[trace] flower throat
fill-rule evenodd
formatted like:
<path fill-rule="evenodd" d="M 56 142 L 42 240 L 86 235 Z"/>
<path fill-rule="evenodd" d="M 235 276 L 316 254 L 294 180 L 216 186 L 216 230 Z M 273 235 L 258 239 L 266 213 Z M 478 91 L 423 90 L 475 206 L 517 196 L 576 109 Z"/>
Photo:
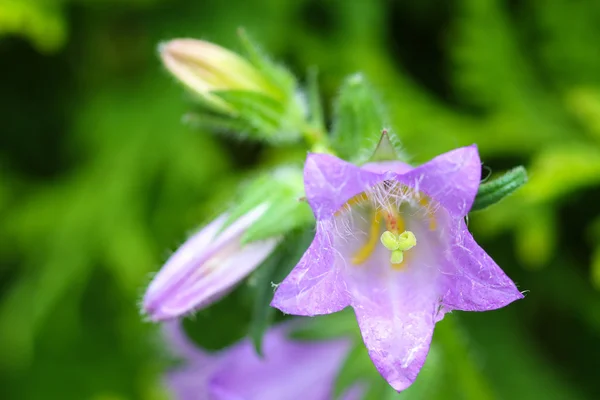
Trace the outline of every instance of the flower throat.
<path fill-rule="evenodd" d="M 372 212 L 370 228 L 367 241 L 354 255 L 352 259 L 352 264 L 362 264 L 370 257 L 379 242 L 387 249 L 391 252 L 390 258 L 390 262 L 393 268 L 400 269 L 404 260 L 404 252 L 409 250 L 416 245 L 416 236 L 410 231 L 405 231 L 405 221 L 398 212 L 391 207 L 384 210 L 379 209 Z M 382 220 L 384 221 L 386 230 L 380 235 Z"/>

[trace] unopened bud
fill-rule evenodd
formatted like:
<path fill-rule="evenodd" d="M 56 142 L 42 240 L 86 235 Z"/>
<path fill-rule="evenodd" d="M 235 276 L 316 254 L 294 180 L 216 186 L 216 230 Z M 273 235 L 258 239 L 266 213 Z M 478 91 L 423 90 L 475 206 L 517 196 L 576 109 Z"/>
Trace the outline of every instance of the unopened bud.
<path fill-rule="evenodd" d="M 161 58 L 166 68 L 190 90 L 203 98 L 207 103 L 223 112 L 234 112 L 233 108 L 224 100 L 212 92 L 218 91 L 235 90 L 253 91 L 261 93 L 277 99 L 281 96 L 279 90 L 256 68 L 246 59 L 233 52 L 209 42 L 192 39 L 175 39 L 161 45 L 159 49 Z"/>
<path fill-rule="evenodd" d="M 260 218 L 268 207 L 263 204 L 253 209 L 227 226 L 225 225 L 228 217 L 224 214 L 196 233 L 174 253 L 149 285 L 143 300 L 143 310 L 152 321 L 159 321 L 179 317 L 208 306 L 232 290 L 234 286 L 256 269 L 272 252 L 278 242 L 278 238 L 269 238 L 264 240 L 243 244 L 241 238 L 248 228 Z"/>

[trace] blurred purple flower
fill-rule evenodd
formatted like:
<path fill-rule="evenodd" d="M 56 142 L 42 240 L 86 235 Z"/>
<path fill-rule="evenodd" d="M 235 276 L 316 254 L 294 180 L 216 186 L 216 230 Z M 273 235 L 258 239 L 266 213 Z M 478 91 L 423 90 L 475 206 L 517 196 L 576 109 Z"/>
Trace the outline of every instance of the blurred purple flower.
<path fill-rule="evenodd" d="M 435 323 L 451 310 L 482 311 L 497 309 L 523 297 L 515 285 L 477 244 L 467 229 L 464 219 L 471 207 L 479 187 L 481 168 L 477 147 L 469 146 L 446 153 L 415 169 L 401 162 L 380 162 L 358 167 L 330 155 L 310 154 L 307 159 L 304 173 L 306 196 L 317 219 L 316 237 L 296 267 L 278 287 L 271 305 L 288 314 L 311 316 L 336 312 L 348 306 L 353 306 L 369 354 L 379 372 L 398 391 L 406 389 L 414 381 L 424 362 L 429 349 Z"/>
<path fill-rule="evenodd" d="M 249 338 L 215 354 L 209 354 L 195 347 L 186 336 L 179 321 L 171 321 L 165 324 L 167 340 L 176 354 L 187 361 L 185 365 L 169 373 L 166 382 L 175 398 L 180 400 L 333 400 L 334 381 L 348 353 L 351 344 L 348 340 L 342 339 L 317 342 L 303 342 L 293 341 L 288 338 L 290 324 L 279 325 L 266 333 L 263 343 L 264 358 L 259 358 Z M 359 400 L 362 394 L 361 386 L 354 386 L 340 398 L 346 400 Z"/>
<path fill-rule="evenodd" d="M 276 246 L 278 240 L 275 238 L 243 244 L 240 240 L 247 228 L 260 218 L 266 210 L 267 205 L 260 205 L 223 229 L 228 217 L 225 213 L 188 239 L 169 259 L 150 284 L 143 299 L 143 311 L 154 321 L 164 320 L 181 316 L 206 307 L 227 294 L 237 283 L 243 279 L 266 259 Z"/>

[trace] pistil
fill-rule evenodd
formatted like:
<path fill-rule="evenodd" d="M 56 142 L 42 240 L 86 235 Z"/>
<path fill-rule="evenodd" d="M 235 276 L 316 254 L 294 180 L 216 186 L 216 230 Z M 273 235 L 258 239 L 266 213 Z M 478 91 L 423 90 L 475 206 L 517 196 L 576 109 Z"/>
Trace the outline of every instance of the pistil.
<path fill-rule="evenodd" d="M 405 231 L 399 235 L 388 230 L 381 235 L 380 240 L 383 246 L 387 249 L 391 251 L 390 262 L 395 269 L 401 265 L 404 259 L 404 252 L 409 250 L 416 246 L 416 236 L 410 231 Z"/>

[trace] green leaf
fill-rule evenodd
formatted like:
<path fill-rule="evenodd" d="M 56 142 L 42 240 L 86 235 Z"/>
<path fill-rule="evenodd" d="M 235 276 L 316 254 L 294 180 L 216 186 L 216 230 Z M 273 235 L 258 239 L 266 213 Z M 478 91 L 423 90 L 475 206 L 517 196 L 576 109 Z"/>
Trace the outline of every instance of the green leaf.
<path fill-rule="evenodd" d="M 389 120 L 379 99 L 362 74 L 356 74 L 347 78 L 343 84 L 339 95 L 334 104 L 335 112 L 332 135 L 332 147 L 340 157 L 359 164 L 367 161 L 372 155 L 381 139 L 381 133 L 388 124 Z M 393 133 L 388 132 L 390 143 L 396 148 L 400 143 Z"/>
<path fill-rule="evenodd" d="M 455 316 L 445 317 L 445 319 L 436 325 L 436 331 L 434 335 L 433 343 L 439 346 L 443 358 L 457 388 L 465 400 L 492 400 L 496 398 L 489 382 L 483 372 L 481 366 L 477 363 L 473 353 L 469 346 L 468 337 L 466 333 Z"/>
<path fill-rule="evenodd" d="M 262 339 L 265 332 L 271 324 L 274 318 L 275 313 L 275 309 L 270 306 L 274 291 L 273 285 L 282 281 L 297 263 L 310 244 L 314 236 L 314 230 L 309 228 L 290 233 L 286 237 L 274 252 L 250 278 L 249 281 L 255 288 L 255 294 L 252 315 L 252 320 L 249 327 L 249 334 L 258 354 L 262 356 Z"/>
<path fill-rule="evenodd" d="M 182 122 L 194 129 L 204 131 L 208 131 L 220 134 L 225 134 L 236 133 L 236 136 L 246 136 L 250 137 L 253 135 L 254 131 L 253 127 L 239 119 L 235 119 L 225 115 L 219 114 L 214 114 L 206 112 L 189 112 L 182 117 Z"/>
<path fill-rule="evenodd" d="M 315 66 L 308 69 L 307 80 L 307 92 L 309 112 L 309 123 L 313 128 L 325 132 L 325 124 L 321 99 L 319 91 L 318 76 L 318 70 Z"/>
<path fill-rule="evenodd" d="M 224 90 L 210 92 L 225 101 L 236 113 L 229 118 L 246 127 L 243 132 L 235 132 L 256 140 L 262 140 L 272 143 L 290 143 L 299 139 L 301 130 L 305 124 L 300 105 L 295 102 L 287 102 L 283 103 L 267 95 L 257 92 L 241 90 Z"/>
<path fill-rule="evenodd" d="M 261 50 L 257 44 L 252 41 L 245 30 L 241 28 L 237 30 L 239 38 L 249 60 L 255 67 L 271 80 L 275 88 L 280 91 L 282 96 L 280 100 L 292 97 L 297 87 L 297 83 L 295 77 L 284 67 L 275 63 Z"/>
<path fill-rule="evenodd" d="M 249 60 L 269 81 L 272 85 L 272 91 L 280 94 L 274 99 L 282 106 L 282 111 L 277 122 L 277 135 L 271 133 L 270 137 L 264 138 L 272 142 L 291 142 L 300 138 L 300 133 L 306 129 L 307 123 L 306 119 L 307 117 L 306 112 L 307 106 L 303 97 L 298 95 L 298 82 L 294 75 L 283 66 L 272 61 L 249 37 L 244 29 L 239 29 L 238 34 L 247 56 Z"/>
<path fill-rule="evenodd" d="M 475 211 L 482 210 L 498 202 L 515 191 L 520 187 L 527 182 L 527 172 L 523 166 L 519 166 L 509 171 L 502 176 L 490 182 L 484 183 L 480 185 L 475 201 L 472 207 L 471 211 Z"/>
<path fill-rule="evenodd" d="M 242 242 L 250 242 L 280 235 L 301 227 L 307 226 L 314 222 L 314 217 L 310 206 L 304 201 L 282 196 L 280 201 L 275 199 L 265 214 L 250 227 L 242 237 Z"/>
<path fill-rule="evenodd" d="M 588 187 L 592 187 L 600 183 L 600 149 L 588 143 L 571 143 L 544 147 L 533 159 L 529 167 L 530 174 L 535 177 L 523 190 L 523 197 L 532 202 L 541 203 L 547 203 L 553 200 L 565 197 L 577 190 Z"/>
<path fill-rule="evenodd" d="M 591 281 L 596 290 L 600 290 L 600 244 L 597 244 L 593 251 L 592 256 L 591 267 L 590 271 Z"/>
<path fill-rule="evenodd" d="M 24 0 L 0 0 L 0 36 L 11 34 L 18 34 L 26 37 L 31 40 L 38 50 L 44 52 L 55 52 L 63 45 L 67 37 L 67 28 L 63 8 L 63 1 L 57 0 L 42 1 Z"/>
<path fill-rule="evenodd" d="M 295 329 L 290 337 L 301 340 L 307 340 L 311 341 L 318 340 L 325 340 L 343 336 L 353 336 L 360 340 L 360 334 L 354 313 L 350 307 L 336 313 L 308 318 L 305 318 L 301 328 Z"/>
<path fill-rule="evenodd" d="M 558 230 L 558 224 L 556 216 L 547 205 L 537 205 L 534 207 L 530 207 L 525 214 L 524 212 L 515 223 L 515 242 L 516 252 L 523 266 L 534 269 L 545 266 L 552 258 L 558 249 L 557 244 L 559 239 L 557 234 Z"/>
<path fill-rule="evenodd" d="M 243 131 L 234 133 L 253 139 L 267 141 L 273 143 L 293 142 L 299 138 L 299 125 L 294 127 L 295 123 L 289 122 L 286 117 L 286 111 L 283 104 L 276 100 L 266 95 L 257 92 L 234 90 L 228 91 L 216 91 L 212 93 L 220 97 L 235 110 L 236 115 L 231 118 L 247 128 Z"/>
<path fill-rule="evenodd" d="M 260 218 L 251 226 L 247 230 L 241 240 L 245 243 L 277 236 L 284 235 L 293 230 L 307 226 L 314 222 L 314 216 L 307 202 L 303 200 L 304 192 L 302 169 L 298 166 L 283 166 L 271 171 L 265 172 L 255 178 L 242 189 L 237 202 L 230 212 L 225 227 L 251 210 L 263 204 L 267 204 L 268 208 Z"/>

